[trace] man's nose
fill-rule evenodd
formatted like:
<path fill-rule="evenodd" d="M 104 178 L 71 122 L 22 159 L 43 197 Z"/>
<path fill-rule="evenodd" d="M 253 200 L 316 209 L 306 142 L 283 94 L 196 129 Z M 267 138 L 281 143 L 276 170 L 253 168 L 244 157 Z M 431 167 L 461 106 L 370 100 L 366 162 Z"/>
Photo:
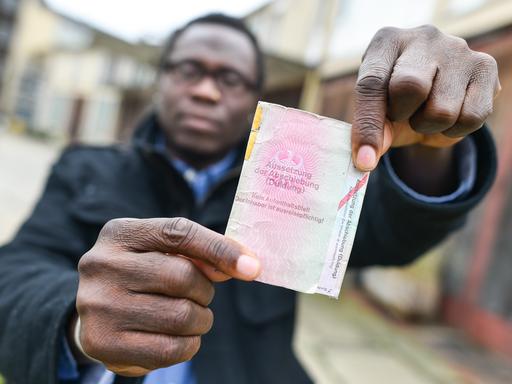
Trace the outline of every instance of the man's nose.
<path fill-rule="evenodd" d="M 222 96 L 221 92 L 216 82 L 213 78 L 209 76 L 205 76 L 197 83 L 192 86 L 191 91 L 192 97 L 208 102 L 215 103 L 219 102 Z"/>

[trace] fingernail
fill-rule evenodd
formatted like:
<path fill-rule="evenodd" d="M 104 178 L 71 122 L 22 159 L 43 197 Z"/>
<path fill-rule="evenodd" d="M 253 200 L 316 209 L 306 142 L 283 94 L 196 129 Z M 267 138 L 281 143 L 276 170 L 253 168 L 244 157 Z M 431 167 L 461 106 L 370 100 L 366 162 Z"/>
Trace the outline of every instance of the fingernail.
<path fill-rule="evenodd" d="M 237 271 L 241 274 L 248 278 L 255 278 L 259 274 L 260 268 L 260 264 L 259 260 L 253 257 L 245 255 L 241 255 L 238 259 L 236 267 Z"/>
<path fill-rule="evenodd" d="M 359 148 L 357 155 L 356 161 L 356 165 L 360 170 L 368 171 L 372 170 L 376 167 L 377 163 L 377 156 L 374 148 L 368 145 L 364 145 Z"/>

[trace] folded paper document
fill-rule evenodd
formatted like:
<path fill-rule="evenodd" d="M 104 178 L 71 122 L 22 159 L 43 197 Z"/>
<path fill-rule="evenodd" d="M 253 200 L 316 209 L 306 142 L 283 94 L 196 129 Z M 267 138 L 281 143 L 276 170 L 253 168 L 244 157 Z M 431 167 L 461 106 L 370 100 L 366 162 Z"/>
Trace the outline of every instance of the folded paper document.
<path fill-rule="evenodd" d="M 262 271 L 258 281 L 308 293 L 319 293 L 334 297 L 338 297 L 351 250 L 363 201 L 369 174 L 358 171 L 353 165 L 351 155 L 351 126 L 346 123 L 299 110 L 268 103 L 260 102 L 256 111 L 247 148 L 241 176 L 227 228 L 226 235 L 240 242 L 256 252 L 262 263 Z"/>

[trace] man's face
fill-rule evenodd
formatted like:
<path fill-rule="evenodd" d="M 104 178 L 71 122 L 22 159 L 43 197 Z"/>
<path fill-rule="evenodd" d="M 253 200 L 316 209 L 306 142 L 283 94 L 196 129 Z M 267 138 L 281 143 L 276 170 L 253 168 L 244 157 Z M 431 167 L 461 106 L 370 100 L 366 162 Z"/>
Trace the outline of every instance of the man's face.
<path fill-rule="evenodd" d="M 250 86 L 255 84 L 257 79 L 255 50 L 249 39 L 242 33 L 232 28 L 214 24 L 198 23 L 187 28 L 176 42 L 159 79 L 159 92 L 158 115 L 166 134 L 169 147 L 179 155 L 184 154 L 207 158 L 215 158 L 221 156 L 238 143 L 247 132 L 250 117 L 254 110 L 257 99 L 257 92 Z"/>

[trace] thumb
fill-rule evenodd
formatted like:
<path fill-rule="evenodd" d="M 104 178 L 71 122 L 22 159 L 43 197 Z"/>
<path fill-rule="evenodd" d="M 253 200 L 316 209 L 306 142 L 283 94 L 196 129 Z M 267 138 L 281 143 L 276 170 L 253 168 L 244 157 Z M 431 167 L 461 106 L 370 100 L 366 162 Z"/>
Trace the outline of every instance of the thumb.
<path fill-rule="evenodd" d="M 355 166 L 362 171 L 371 171 L 376 167 L 380 157 L 384 152 L 385 131 L 384 127 L 386 120 L 388 89 L 389 82 L 394 65 L 398 55 L 397 45 L 393 38 L 387 36 L 388 31 L 383 28 L 374 38 L 366 51 L 361 64 L 355 89 L 355 104 L 354 119 L 352 127 L 352 155 Z"/>
<path fill-rule="evenodd" d="M 210 281 L 215 282 L 222 282 L 230 279 L 231 277 L 214 267 L 200 260 L 190 259 L 201 271 Z"/>
<path fill-rule="evenodd" d="M 384 128 L 386 117 L 387 89 L 388 78 L 384 76 L 368 75 L 368 74 L 358 80 L 355 91 L 355 108 L 354 121 L 352 127 L 352 151 L 353 161 L 356 167 L 361 171 L 371 171 L 376 167 L 380 157 L 383 153 L 384 135 L 385 131 Z"/>

